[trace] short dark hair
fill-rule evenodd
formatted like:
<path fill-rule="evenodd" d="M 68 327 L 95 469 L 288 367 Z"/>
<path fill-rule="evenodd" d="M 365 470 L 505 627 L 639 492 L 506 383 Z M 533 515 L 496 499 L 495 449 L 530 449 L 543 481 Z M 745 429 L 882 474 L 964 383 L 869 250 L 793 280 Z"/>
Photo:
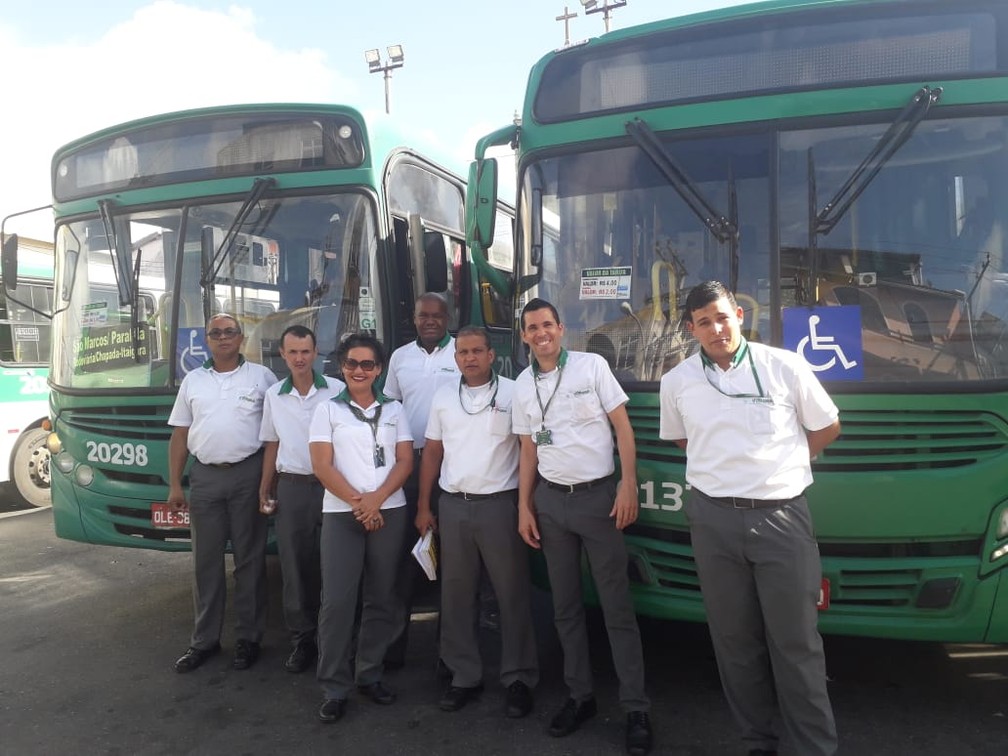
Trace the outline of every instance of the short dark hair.
<path fill-rule="evenodd" d="M 421 302 L 437 302 L 442 310 L 447 314 L 449 313 L 449 306 L 446 298 L 443 294 L 436 292 L 430 291 L 424 293 L 417 297 L 414 303 L 414 315 Z"/>
<path fill-rule="evenodd" d="M 227 312 L 219 312 L 214 314 L 213 314 L 207 319 L 206 324 L 208 329 L 211 322 L 218 319 L 225 318 L 230 319 L 235 324 L 240 334 L 243 330 L 241 324 L 236 316 Z"/>
<path fill-rule="evenodd" d="M 316 346 L 316 338 L 313 330 L 303 325 L 296 324 L 287 327 L 282 333 L 280 339 L 280 347 L 283 348 L 284 340 L 288 334 L 298 338 L 303 338 L 307 337 L 311 339 L 313 347 Z"/>
<path fill-rule="evenodd" d="M 341 367 L 351 349 L 362 347 L 371 349 L 374 356 L 375 362 L 382 366 L 386 365 L 385 356 L 385 351 L 380 341 L 373 336 L 367 333 L 352 333 L 344 338 L 339 345 L 336 351 L 336 361 Z"/>
<path fill-rule="evenodd" d="M 521 330 L 524 330 L 525 326 L 524 318 L 526 313 L 548 308 L 556 321 L 557 325 L 561 324 L 560 317 L 556 308 L 549 302 L 543 299 L 537 297 L 530 300 L 521 310 L 520 321 Z"/>
<path fill-rule="evenodd" d="M 686 298 L 682 317 L 685 322 L 693 323 L 693 312 L 706 306 L 722 298 L 726 298 L 733 309 L 738 307 L 734 296 L 722 282 L 714 280 L 708 280 L 694 286 L 690 291 Z"/>
<path fill-rule="evenodd" d="M 490 336 L 486 329 L 480 326 L 472 325 L 467 325 L 460 328 L 456 336 L 456 340 L 464 336 L 482 336 L 484 340 L 487 349 L 493 349 Z"/>

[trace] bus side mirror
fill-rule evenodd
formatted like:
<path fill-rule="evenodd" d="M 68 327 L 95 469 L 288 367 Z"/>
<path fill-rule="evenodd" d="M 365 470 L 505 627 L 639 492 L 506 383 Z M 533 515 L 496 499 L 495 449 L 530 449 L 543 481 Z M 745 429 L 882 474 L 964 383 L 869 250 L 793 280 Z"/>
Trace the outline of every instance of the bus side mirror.
<path fill-rule="evenodd" d="M 0 254 L 0 277 L 1 275 L 6 289 L 13 292 L 17 286 L 17 254 L 19 242 L 17 234 L 12 234 L 3 240 L 2 249 L 2 254 Z"/>
<path fill-rule="evenodd" d="M 485 250 L 493 244 L 496 218 L 498 183 L 497 160 L 492 158 L 473 161 L 470 166 L 469 179 L 467 186 L 465 207 L 467 239 L 471 242 L 477 242 Z"/>

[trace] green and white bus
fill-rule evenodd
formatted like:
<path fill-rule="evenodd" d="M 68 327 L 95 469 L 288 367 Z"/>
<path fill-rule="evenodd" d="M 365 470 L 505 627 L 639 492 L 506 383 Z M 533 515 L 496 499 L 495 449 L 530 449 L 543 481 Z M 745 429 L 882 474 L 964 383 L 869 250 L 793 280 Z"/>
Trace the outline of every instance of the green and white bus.
<path fill-rule="evenodd" d="M 12 287 L 0 286 L 0 418 L 0 482 L 10 482 L 21 501 L 36 507 L 50 504 L 50 455 L 46 446 L 49 390 L 47 382 L 50 344 L 50 323 L 46 313 L 51 312 L 53 285 L 53 244 L 32 239 L 23 239 L 19 273 Z"/>
<path fill-rule="evenodd" d="M 470 264 L 463 233 L 464 180 L 414 148 L 386 119 L 369 121 L 353 108 L 335 105 L 265 104 L 221 107 L 160 115 L 103 130 L 60 148 L 52 162 L 56 294 L 52 309 L 51 421 L 53 514 L 57 536 L 96 543 L 170 550 L 189 548 L 187 523 L 164 520 L 161 506 L 167 491 L 168 416 L 182 378 L 207 358 L 204 321 L 218 310 L 233 313 L 244 327 L 244 355 L 286 376 L 278 339 L 287 326 L 300 323 L 316 330 L 320 355 L 317 368 L 332 374 L 331 356 L 343 334 L 363 330 L 375 334 L 391 349 L 416 336 L 411 320 L 415 296 L 425 291 L 441 291 L 450 303 L 451 329 L 472 322 L 494 327 L 507 344 L 511 307 Z M 513 211 L 500 205 L 501 223 L 510 224 Z M 495 254 L 510 265 L 511 250 Z M 507 280 L 511 271 L 491 269 Z"/>
<path fill-rule="evenodd" d="M 496 165 L 485 150 L 509 142 L 517 149 L 516 309 L 534 295 L 557 304 L 571 348 L 603 353 L 631 396 L 629 411 L 636 435 L 641 518 L 627 532 L 636 607 L 644 615 L 701 621 L 704 614 L 682 506 L 686 489 L 683 453 L 658 438 L 658 379 L 697 347 L 680 324 L 685 293 L 702 279 L 722 279 L 738 296 L 746 337 L 801 352 L 841 407 L 842 437 L 813 464 L 816 481 L 809 493 L 824 569 L 820 622 L 823 632 L 943 641 L 1008 642 L 1008 24 L 1008 4 L 993 0 L 777 0 L 660 21 L 611 33 L 546 55 L 532 68 L 520 126 L 505 127 L 480 140 L 470 175 L 470 247 L 491 236 Z"/>

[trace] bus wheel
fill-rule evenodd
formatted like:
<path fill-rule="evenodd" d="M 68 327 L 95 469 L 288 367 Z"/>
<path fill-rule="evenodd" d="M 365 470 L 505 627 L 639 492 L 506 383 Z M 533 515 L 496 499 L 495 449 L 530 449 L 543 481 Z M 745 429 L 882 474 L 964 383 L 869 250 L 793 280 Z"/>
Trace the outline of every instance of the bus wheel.
<path fill-rule="evenodd" d="M 50 475 L 50 453 L 46 445 L 48 432 L 40 427 L 25 431 L 18 440 L 12 452 L 12 478 L 18 493 L 25 503 L 35 507 L 47 506 L 51 504 Z"/>

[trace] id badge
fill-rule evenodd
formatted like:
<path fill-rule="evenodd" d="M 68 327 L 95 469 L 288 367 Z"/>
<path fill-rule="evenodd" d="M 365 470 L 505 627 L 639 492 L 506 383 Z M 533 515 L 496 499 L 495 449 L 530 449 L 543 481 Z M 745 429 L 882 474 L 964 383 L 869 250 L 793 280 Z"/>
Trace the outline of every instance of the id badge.
<path fill-rule="evenodd" d="M 376 446 L 374 450 L 374 464 L 375 468 L 380 468 L 384 467 L 386 463 L 385 458 L 385 454 L 384 447 L 380 446 Z"/>
<path fill-rule="evenodd" d="M 544 429 L 534 434 L 534 442 L 536 446 L 541 446 L 552 445 L 552 433 L 550 429 Z"/>

